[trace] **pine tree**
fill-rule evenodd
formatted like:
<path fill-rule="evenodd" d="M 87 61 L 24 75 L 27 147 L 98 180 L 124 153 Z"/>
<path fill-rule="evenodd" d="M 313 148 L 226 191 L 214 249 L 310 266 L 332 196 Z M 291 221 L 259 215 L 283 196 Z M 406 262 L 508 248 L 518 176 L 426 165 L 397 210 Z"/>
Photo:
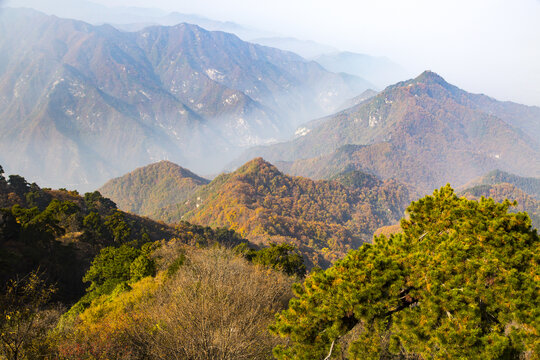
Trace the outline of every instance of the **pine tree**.
<path fill-rule="evenodd" d="M 278 359 L 322 359 L 330 353 L 346 352 L 351 359 L 399 359 L 406 355 L 423 359 L 514 359 L 526 352 L 531 359 L 540 356 L 540 302 L 539 294 L 540 266 L 540 240 L 526 213 L 508 214 L 509 201 L 499 204 L 483 198 L 478 202 L 457 197 L 449 185 L 411 204 L 408 209 L 409 219 L 401 222 L 403 232 L 389 237 L 382 236 L 356 250 L 327 270 L 314 272 L 294 289 L 296 297 L 291 301 L 288 309 L 277 315 L 271 331 L 289 339 L 289 345 L 275 348 L 274 353 Z"/>

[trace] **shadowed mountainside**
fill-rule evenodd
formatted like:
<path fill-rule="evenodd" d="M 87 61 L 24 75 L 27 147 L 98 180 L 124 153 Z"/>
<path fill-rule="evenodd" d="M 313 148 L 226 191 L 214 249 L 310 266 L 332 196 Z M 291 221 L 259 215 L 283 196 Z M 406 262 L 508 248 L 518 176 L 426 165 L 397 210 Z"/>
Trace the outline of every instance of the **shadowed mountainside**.
<path fill-rule="evenodd" d="M 0 63 L 0 160 L 9 171 L 20 173 L 45 185 L 74 187 L 89 189 L 136 167 L 163 159 L 169 159 L 203 173 L 216 171 L 243 147 L 282 139 L 289 135 L 300 122 L 332 111 L 346 100 L 368 88 L 361 79 L 328 72 L 315 62 L 310 62 L 292 53 L 244 42 L 234 35 L 221 32 L 209 32 L 195 25 L 183 24 L 169 27 L 157 26 L 131 33 L 120 31 L 108 25 L 94 26 L 79 21 L 62 19 L 26 9 L 3 9 L 0 19 L 0 50 L 3 55 Z"/>

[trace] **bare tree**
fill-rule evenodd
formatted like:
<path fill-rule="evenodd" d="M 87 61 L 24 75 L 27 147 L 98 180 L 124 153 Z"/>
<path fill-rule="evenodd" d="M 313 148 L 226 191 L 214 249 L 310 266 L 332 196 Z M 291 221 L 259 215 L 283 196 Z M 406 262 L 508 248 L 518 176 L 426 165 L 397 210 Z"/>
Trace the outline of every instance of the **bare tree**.
<path fill-rule="evenodd" d="M 138 317 L 136 326 L 131 327 L 131 338 L 147 357 L 155 359 L 217 359 L 271 359 L 272 349 L 280 340 L 268 333 L 267 328 L 277 311 L 284 308 L 291 296 L 290 288 L 293 280 L 282 273 L 255 266 L 226 249 L 193 250 L 185 257 L 189 260 L 168 280 L 152 300 L 145 307 L 145 313 Z"/>
<path fill-rule="evenodd" d="M 55 288 L 46 285 L 37 272 L 32 272 L 23 278 L 9 281 L 0 295 L 0 357 L 4 356 L 7 360 L 30 359 L 37 358 L 47 350 L 46 341 L 47 332 L 53 328 L 61 311 L 45 309 Z"/>

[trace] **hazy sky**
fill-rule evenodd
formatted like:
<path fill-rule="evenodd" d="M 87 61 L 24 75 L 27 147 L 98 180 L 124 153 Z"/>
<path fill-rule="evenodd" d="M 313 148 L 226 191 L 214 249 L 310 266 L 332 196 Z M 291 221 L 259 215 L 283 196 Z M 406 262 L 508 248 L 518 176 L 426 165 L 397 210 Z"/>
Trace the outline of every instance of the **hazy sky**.
<path fill-rule="evenodd" d="M 345 50 L 387 56 L 415 74 L 427 68 L 437 72 L 449 81 L 471 92 L 482 92 L 502 100 L 510 100 L 540 106 L 540 0 L 453 0 L 449 1 L 431 0 L 274 0 L 270 1 L 238 0 L 91 0 L 109 6 L 120 5 L 154 7 L 186 13 L 194 13 L 218 20 L 228 20 L 260 29 L 308 40 L 313 40 Z"/>

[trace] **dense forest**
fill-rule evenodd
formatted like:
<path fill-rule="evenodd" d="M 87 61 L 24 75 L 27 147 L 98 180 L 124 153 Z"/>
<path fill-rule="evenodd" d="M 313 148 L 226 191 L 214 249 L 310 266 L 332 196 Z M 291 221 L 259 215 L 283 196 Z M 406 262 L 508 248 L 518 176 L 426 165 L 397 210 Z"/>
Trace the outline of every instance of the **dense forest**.
<path fill-rule="evenodd" d="M 538 178 L 522 177 L 499 170 L 494 170 L 479 178 L 475 179 L 464 185 L 464 188 L 470 188 L 481 185 L 495 185 L 503 183 L 511 184 L 520 189 L 537 200 L 540 200 L 540 179 Z"/>
<path fill-rule="evenodd" d="M 126 211 L 145 216 L 151 216 L 165 206 L 176 204 L 186 200 L 200 187 L 209 183 L 210 181 L 198 176 L 190 171 L 168 161 L 161 161 L 156 163 L 137 169 L 121 177 L 110 180 L 98 190 L 103 195 L 113 200 L 117 203 L 118 207 Z"/>
<path fill-rule="evenodd" d="M 540 354 L 540 305 L 539 290 L 540 240 L 526 213 L 508 214 L 509 201 L 499 204 L 491 199 L 472 201 L 456 196 L 451 187 L 447 186 L 415 202 L 408 209 L 409 218 L 401 221 L 402 232 L 389 237 L 381 236 L 353 251 L 326 271 L 314 271 L 303 283 L 294 287 L 295 296 L 288 309 L 280 313 L 270 330 L 290 341 L 275 348 L 274 355 L 279 359 L 479 359 L 538 359 Z"/>
<path fill-rule="evenodd" d="M 79 195 L 76 191 L 43 189 L 34 183 L 30 184 L 21 176 L 11 175 L 6 178 L 0 166 L 0 358 L 15 359 L 29 359 L 118 358 L 134 351 L 127 349 L 125 341 L 111 345 L 120 324 L 108 323 L 119 318 L 107 318 L 106 311 L 101 307 L 112 305 L 110 316 L 121 316 L 119 307 L 143 300 L 131 289 L 138 289 L 147 297 L 166 279 L 178 272 L 187 278 L 177 281 L 197 281 L 198 273 L 184 274 L 184 269 L 215 273 L 207 275 L 215 282 L 233 292 L 237 287 L 240 275 L 252 280 L 253 302 L 260 303 L 257 285 L 266 289 L 266 302 L 252 311 L 251 316 L 259 315 L 259 310 L 270 311 L 265 320 L 255 320 L 254 337 L 262 330 L 260 321 L 266 325 L 274 311 L 284 307 L 290 295 L 290 285 L 294 279 L 305 276 L 306 269 L 302 257 L 293 246 L 285 244 L 260 248 L 251 244 L 231 229 L 198 226 L 183 221 L 173 227 L 118 210 L 115 203 L 96 192 Z M 221 284 L 222 276 L 215 277 L 217 270 L 222 271 L 222 266 L 231 266 L 230 284 Z M 276 297 L 270 289 L 281 288 L 283 299 Z M 86 316 L 98 311 L 100 315 L 85 323 Z M 148 277 L 153 277 L 154 285 L 143 285 Z M 206 263 L 207 256 L 214 256 L 217 263 Z M 256 268 L 260 275 L 253 272 L 250 267 Z M 269 278 L 270 273 L 280 281 Z M 130 343 L 134 348 L 141 344 Z"/>
<path fill-rule="evenodd" d="M 481 197 L 492 198 L 496 201 L 503 202 L 506 198 L 516 202 L 510 211 L 514 212 L 521 211 L 527 212 L 531 219 L 533 227 L 540 230 L 540 201 L 515 185 L 510 183 L 503 182 L 490 185 L 478 185 L 462 190 L 460 194 L 470 199 L 479 200 Z"/>
<path fill-rule="evenodd" d="M 351 249 L 356 248 L 366 241 L 370 241 L 373 234 L 379 227 L 393 224 L 398 222 L 410 200 L 411 195 L 407 187 L 394 180 L 382 181 L 373 176 L 358 172 L 350 172 L 342 174 L 329 181 L 316 181 L 306 178 L 289 176 L 280 172 L 276 167 L 258 157 L 231 173 L 219 175 L 208 185 L 199 189 L 190 199 L 177 205 L 165 208 L 154 217 L 170 222 L 184 219 L 200 225 L 231 228 L 256 244 L 283 243 L 293 243 L 305 255 L 310 266 L 315 265 L 326 267 L 332 262 L 346 254 Z"/>
<path fill-rule="evenodd" d="M 447 186 L 409 205 L 398 234 L 377 236 L 371 243 L 365 243 L 325 270 L 315 267 L 308 274 L 302 256 L 294 246 L 284 243 L 257 248 L 232 229 L 195 226 L 184 221 L 173 227 L 119 211 L 113 202 L 94 192 L 80 196 L 74 191 L 42 189 L 13 174 L 7 179 L 1 174 L 2 204 L 0 243 L 3 256 L 0 301 L 0 358 L 13 359 L 266 359 L 273 357 L 280 359 L 537 359 L 540 352 L 540 304 L 538 280 L 540 276 L 540 240 L 526 213 L 510 213 L 511 202 L 496 203 L 493 199 L 466 200 Z M 347 173 L 334 183 L 360 187 L 378 179 Z"/>

